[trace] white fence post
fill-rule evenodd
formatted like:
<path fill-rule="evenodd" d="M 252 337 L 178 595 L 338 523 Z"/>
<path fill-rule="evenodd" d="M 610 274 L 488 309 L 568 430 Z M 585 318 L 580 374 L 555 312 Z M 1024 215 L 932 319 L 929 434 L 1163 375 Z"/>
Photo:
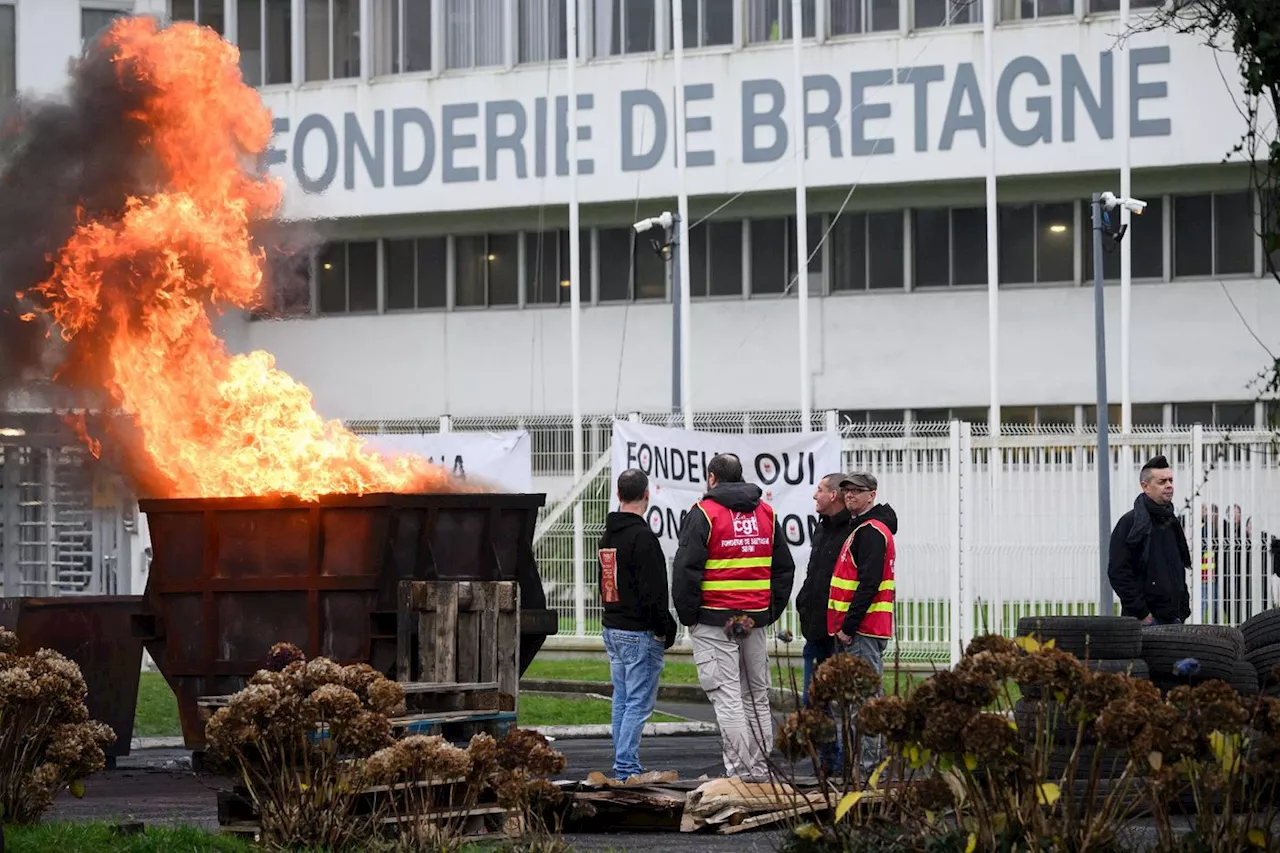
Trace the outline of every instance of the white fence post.
<path fill-rule="evenodd" d="M 950 661 L 953 666 L 959 662 L 963 649 L 963 610 L 962 595 L 964 586 L 962 576 L 962 462 L 961 423 L 953 419 L 950 425 L 950 441 L 948 455 L 948 505 L 949 517 L 948 538 L 949 546 L 948 575 L 950 582 L 950 594 L 951 614 L 949 632 Z"/>
<path fill-rule="evenodd" d="M 1191 624 L 1203 624 L 1205 605 L 1204 597 L 1203 564 L 1205 551 L 1203 539 L 1205 510 L 1203 490 L 1206 479 L 1203 427 L 1197 423 L 1192 427 L 1191 456 L 1191 463 L 1193 499 L 1191 517 L 1189 521 L 1192 533 L 1191 554 Z"/>
<path fill-rule="evenodd" d="M 447 415 L 442 415 L 439 419 L 439 434 L 447 434 L 451 432 L 451 416 Z"/>

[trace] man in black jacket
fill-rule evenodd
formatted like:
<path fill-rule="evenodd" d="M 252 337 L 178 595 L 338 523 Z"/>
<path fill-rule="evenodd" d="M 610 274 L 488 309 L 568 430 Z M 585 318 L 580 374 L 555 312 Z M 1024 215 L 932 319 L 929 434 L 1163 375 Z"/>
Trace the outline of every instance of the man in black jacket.
<path fill-rule="evenodd" d="M 741 460 L 731 454 L 718 454 L 707 465 L 708 491 L 683 520 L 673 568 L 672 594 L 680 623 L 688 626 L 700 684 L 714 707 L 721 734 L 726 775 L 766 780 L 769 772 L 767 758 L 774 744 L 773 721 L 769 700 L 769 669 L 764 630 L 784 612 L 790 600 L 795 567 L 781 524 L 763 498 L 760 487 L 744 482 Z"/>
<path fill-rule="evenodd" d="M 1145 624 L 1167 624 L 1182 623 L 1191 615 L 1190 598 L 1187 585 L 1187 572 L 1192 563 L 1184 532 L 1172 508 L 1174 490 L 1173 473 L 1165 456 L 1155 456 L 1142 467 L 1140 475 L 1141 494 L 1135 499 L 1134 509 L 1124 514 L 1117 522 L 1110 539 L 1108 573 L 1110 584 L 1122 603 L 1122 615 L 1142 619 Z"/>
<path fill-rule="evenodd" d="M 613 688 L 612 707 L 612 735 L 615 755 L 613 768 L 616 778 L 623 781 L 644 772 L 638 756 L 643 727 L 653 713 L 666 650 L 674 643 L 677 626 L 668 609 L 666 560 L 659 541 L 643 517 L 649 502 L 648 477 L 641 471 L 632 468 L 619 475 L 617 483 L 619 511 L 609 513 L 598 550 L 599 586 L 603 609 L 603 631 L 605 647 L 610 661 Z"/>

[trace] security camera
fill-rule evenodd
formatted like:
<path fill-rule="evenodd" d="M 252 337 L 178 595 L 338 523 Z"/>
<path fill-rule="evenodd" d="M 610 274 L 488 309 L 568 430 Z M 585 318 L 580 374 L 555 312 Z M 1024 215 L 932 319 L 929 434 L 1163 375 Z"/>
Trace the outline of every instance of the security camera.
<path fill-rule="evenodd" d="M 637 234 L 642 234 L 650 230 L 655 227 L 660 227 L 665 231 L 671 229 L 673 222 L 673 215 L 669 212 L 664 212 L 659 216 L 646 219 L 635 223 L 633 227 Z"/>
<path fill-rule="evenodd" d="M 1118 206 L 1135 214 L 1141 215 L 1147 205 L 1147 202 L 1134 198 L 1119 198 L 1110 192 L 1104 192 L 1101 196 L 1101 201 L 1105 205 L 1106 209 L 1111 210 Z"/>

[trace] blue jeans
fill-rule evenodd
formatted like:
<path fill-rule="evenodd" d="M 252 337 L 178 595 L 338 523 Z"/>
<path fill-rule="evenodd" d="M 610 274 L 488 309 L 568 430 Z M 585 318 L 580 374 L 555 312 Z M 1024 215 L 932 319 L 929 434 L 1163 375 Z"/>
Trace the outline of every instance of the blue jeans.
<path fill-rule="evenodd" d="M 836 641 L 834 637 L 829 637 L 822 640 L 806 640 L 803 649 L 803 687 L 802 702 L 806 708 L 809 704 L 809 689 L 813 674 L 820 665 L 835 654 Z M 841 771 L 841 745 L 839 737 L 835 741 L 818 749 L 818 758 L 827 774 L 834 775 Z M 815 768 L 815 772 L 819 772 L 819 768 Z M 833 716 L 828 709 L 828 715 Z"/>
<path fill-rule="evenodd" d="M 603 628 L 605 650 L 610 661 L 613 690 L 612 707 L 612 736 L 615 754 L 613 771 L 617 779 L 624 780 L 644 772 L 639 760 L 639 749 L 643 727 L 650 717 L 656 703 L 660 675 L 664 665 L 664 648 L 652 633 Z"/>

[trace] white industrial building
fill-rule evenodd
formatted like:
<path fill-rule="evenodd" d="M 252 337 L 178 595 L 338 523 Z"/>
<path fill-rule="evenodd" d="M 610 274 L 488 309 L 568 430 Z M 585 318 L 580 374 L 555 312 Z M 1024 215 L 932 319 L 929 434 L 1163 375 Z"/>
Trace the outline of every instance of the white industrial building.
<path fill-rule="evenodd" d="M 1001 0 L 993 37 L 995 98 L 986 97 L 982 4 L 940 0 L 804 0 L 804 99 L 809 251 L 825 236 L 809 264 L 809 377 L 800 377 L 795 235 L 794 97 L 789 0 L 684 0 L 691 293 L 690 403 L 704 428 L 797 428 L 802 381 L 810 384 L 816 426 L 827 416 L 854 438 L 865 424 L 986 423 L 993 386 L 1010 433 L 1087 431 L 1096 416 L 1090 193 L 1119 189 L 1122 162 L 1132 163 L 1132 195 L 1149 202 L 1126 236 L 1132 247 L 1131 401 L 1134 428 L 1170 433 L 1193 424 L 1262 428 L 1270 415 L 1252 382 L 1280 344 L 1280 289 L 1267 271 L 1247 168 L 1221 163 L 1243 134 L 1234 59 L 1160 30 L 1119 40 L 1118 0 Z M 607 450 L 607 415 L 671 408 L 672 301 L 669 271 L 630 224 L 676 206 L 673 38 L 670 0 L 578 0 L 577 128 L 567 128 L 565 0 L 0 0 L 0 94 L 57 91 L 70 56 L 115 13 L 137 12 L 200 20 L 239 45 L 244 78 L 258 87 L 276 122 L 268 167 L 286 182 L 286 217 L 320 220 L 329 244 L 314 264 L 310 296 L 275 305 L 289 320 L 227 316 L 221 325 L 233 350 L 265 349 L 313 391 L 320 411 L 366 430 L 432 428 L 443 418 L 477 427 L 522 426 L 535 430 L 534 467 L 553 498 L 569 490 L 570 343 L 567 136 L 576 133 L 582 232 L 582 410 L 592 417 L 588 464 Z M 1000 210 L 997 381 L 991 382 L 985 198 L 989 143 L 993 147 Z M 1120 421 L 1120 254 L 1106 255 L 1111 421 Z M 1076 512 L 1088 543 L 1097 541 L 1087 495 Z M 1133 489 L 1127 472 L 1117 486 L 1117 514 Z M 1132 0 L 1133 23 L 1140 24 L 1150 0 Z M 994 139 L 986 140 L 986 109 L 996 110 Z"/>

